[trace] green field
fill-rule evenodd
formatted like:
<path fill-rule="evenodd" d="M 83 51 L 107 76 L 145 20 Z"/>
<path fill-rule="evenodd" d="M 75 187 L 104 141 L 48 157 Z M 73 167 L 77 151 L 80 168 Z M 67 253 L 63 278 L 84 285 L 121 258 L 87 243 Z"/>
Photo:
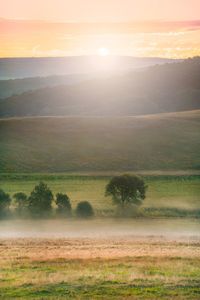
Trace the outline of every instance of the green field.
<path fill-rule="evenodd" d="M 73 209 L 79 201 L 84 200 L 90 201 L 99 215 L 109 215 L 114 209 L 111 198 L 107 198 L 104 194 L 106 185 L 111 177 L 107 176 L 87 176 L 79 175 L 57 174 L 0 174 L 0 187 L 12 195 L 17 192 L 22 191 L 29 194 L 36 184 L 41 180 L 46 182 L 55 194 L 59 192 L 67 193 L 71 200 Z M 157 210 L 159 215 L 163 214 L 166 216 L 170 215 L 172 216 L 177 213 L 178 215 L 188 213 L 188 214 L 192 213 L 199 214 L 200 204 L 200 176 L 145 176 L 145 180 L 148 186 L 147 196 L 142 207 L 147 210 L 150 216 L 152 209 L 155 216 Z M 160 208 L 163 211 L 159 211 Z"/>
<path fill-rule="evenodd" d="M 199 170 L 200 166 L 200 141 L 199 137 L 200 123 L 200 110 L 195 111 L 163 114 L 134 117 L 53 117 L 23 118 L 0 119 L 0 173 L 39 172 L 96 172 L 117 171 L 124 172 L 142 170 Z"/>
<path fill-rule="evenodd" d="M 20 298 L 21 297 L 31 299 L 161 299 L 161 297 L 165 299 L 199 299 L 200 291 L 199 282 L 200 274 L 198 266 L 199 264 L 199 259 L 165 259 L 158 262 L 155 258 L 150 260 L 146 259 L 133 259 L 102 261 L 97 260 L 83 261 L 77 260 L 73 261 L 58 261 L 26 263 L 21 262 L 13 265 L 12 270 L 9 266 L 0 271 L 3 275 L 7 273 L 7 278 L 0 292 L 2 299 Z M 36 276 L 45 278 L 43 283 L 33 283 Z M 66 281 L 52 282 L 52 278 L 56 278 L 56 274 L 61 280 L 62 276 Z M 19 284 L 20 279 L 24 284 Z"/>

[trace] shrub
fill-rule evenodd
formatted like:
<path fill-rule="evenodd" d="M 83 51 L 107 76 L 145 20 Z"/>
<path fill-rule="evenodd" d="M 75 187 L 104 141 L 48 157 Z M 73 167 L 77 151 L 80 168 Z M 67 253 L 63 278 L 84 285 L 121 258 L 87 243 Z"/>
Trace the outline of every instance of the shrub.
<path fill-rule="evenodd" d="M 79 217 L 84 218 L 88 218 L 93 216 L 94 214 L 93 208 L 91 204 L 87 201 L 81 201 L 83 202 L 79 202 L 76 209 L 76 215 Z"/>
<path fill-rule="evenodd" d="M 70 215 L 71 213 L 71 205 L 69 197 L 65 194 L 59 193 L 56 196 L 56 202 L 55 200 L 57 207 L 57 213 L 63 215 Z"/>
<path fill-rule="evenodd" d="M 14 197 L 16 205 L 17 205 L 16 209 L 17 213 L 21 214 L 20 215 L 26 211 L 28 206 L 28 198 L 26 194 L 22 192 L 17 192 L 19 193 L 15 193 L 13 197 Z"/>
<path fill-rule="evenodd" d="M 5 193 L 1 188 L 0 191 L 0 216 L 5 216 L 9 211 L 9 207 L 11 203 L 11 199 L 9 195 L 10 194 Z"/>

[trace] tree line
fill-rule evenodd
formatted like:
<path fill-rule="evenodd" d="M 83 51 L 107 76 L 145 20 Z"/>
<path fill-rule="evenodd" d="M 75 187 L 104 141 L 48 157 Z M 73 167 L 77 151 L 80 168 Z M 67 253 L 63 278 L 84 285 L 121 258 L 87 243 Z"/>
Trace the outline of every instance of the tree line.
<path fill-rule="evenodd" d="M 56 214 L 60 216 L 72 216 L 72 208 L 71 201 L 67 194 L 59 193 L 56 194 L 55 198 L 50 188 L 43 182 L 38 183 L 28 197 L 24 192 L 14 193 L 13 198 L 15 206 L 15 212 L 17 216 L 22 216 L 43 217 L 50 216 L 53 210 L 53 202 L 55 202 L 56 208 Z M 142 178 L 135 175 L 124 174 L 126 175 L 112 177 L 105 189 L 105 196 L 112 197 L 113 202 L 118 208 L 122 212 L 131 207 L 137 207 L 141 205 L 146 195 L 147 186 Z M 10 195 L 0 188 L 0 217 L 9 215 L 12 199 Z M 94 214 L 94 210 L 90 202 L 86 201 L 82 201 L 77 204 L 75 211 L 75 215 L 78 217 L 92 217 Z"/>

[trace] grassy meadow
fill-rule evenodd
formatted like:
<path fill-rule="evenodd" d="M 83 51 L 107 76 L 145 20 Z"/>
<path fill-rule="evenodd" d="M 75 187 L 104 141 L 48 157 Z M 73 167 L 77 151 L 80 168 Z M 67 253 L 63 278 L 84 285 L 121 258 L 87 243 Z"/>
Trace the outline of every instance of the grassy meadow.
<path fill-rule="evenodd" d="M 1 240 L 0 247 L 1 254 L 0 259 L 0 295 L 1 299 L 119 299 L 183 299 L 199 299 L 200 293 L 200 273 L 199 242 L 191 241 L 172 241 L 145 239 L 147 240 L 136 241 L 128 239 L 118 240 L 86 240 L 82 239 L 74 240 L 53 240 L 16 239 L 12 240 Z M 84 250 L 93 249 L 95 248 L 96 257 L 83 257 Z M 123 253 L 125 257 L 120 257 L 122 248 L 130 250 Z M 71 251 L 75 257 L 68 256 Z M 147 249 L 143 254 L 143 249 Z M 101 253 L 101 257 L 97 256 Z"/>
<path fill-rule="evenodd" d="M 199 137 L 200 123 L 200 110 L 193 111 L 142 116 L 108 117 L 42 117 L 14 118 L 0 119 L 0 139 L 1 143 L 0 152 L 0 173 L 37 173 L 67 172 L 71 173 L 90 172 L 125 172 L 141 170 L 199 170 L 200 166 L 200 141 Z"/>
<path fill-rule="evenodd" d="M 97 213 L 102 216 L 112 214 L 115 208 L 112 203 L 112 199 L 108 197 L 105 197 L 105 187 L 111 176 L 78 175 L 60 174 L 0 174 L 0 187 L 12 195 L 17 192 L 21 191 L 29 194 L 36 184 L 41 180 L 47 183 L 55 195 L 57 192 L 67 193 L 71 200 L 73 209 L 79 201 L 84 200 L 90 201 Z M 195 216 L 199 216 L 200 200 L 200 176 L 166 176 L 144 176 L 146 182 L 148 186 L 147 195 L 142 208 L 144 209 L 149 216 L 169 216 Z"/>

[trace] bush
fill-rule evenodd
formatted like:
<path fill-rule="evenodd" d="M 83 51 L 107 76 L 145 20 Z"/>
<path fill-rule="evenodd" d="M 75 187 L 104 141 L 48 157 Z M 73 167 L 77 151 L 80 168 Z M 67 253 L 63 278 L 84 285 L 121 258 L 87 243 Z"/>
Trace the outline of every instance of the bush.
<path fill-rule="evenodd" d="M 9 211 L 9 207 L 11 203 L 11 199 L 9 195 L 10 194 L 5 193 L 1 188 L 0 191 L 0 216 L 6 216 Z"/>
<path fill-rule="evenodd" d="M 61 215 L 70 215 L 71 213 L 71 205 L 69 197 L 65 194 L 59 193 L 56 196 L 56 201 L 55 201 L 58 208 L 57 209 L 57 213 Z"/>
<path fill-rule="evenodd" d="M 83 202 L 79 202 L 76 209 L 76 215 L 79 217 L 84 218 L 88 218 L 93 216 L 94 215 L 94 211 L 92 205 L 87 201 L 81 201 Z"/>
<path fill-rule="evenodd" d="M 41 182 L 39 184 L 35 186 L 34 190 L 32 191 L 30 196 L 28 200 L 28 208 L 30 212 L 33 216 L 48 216 L 51 211 L 52 207 L 53 195 L 51 191 L 45 183 Z"/>
<path fill-rule="evenodd" d="M 20 215 L 26 212 L 28 205 L 28 198 L 26 194 L 22 192 L 17 192 L 19 193 L 15 193 L 13 197 L 14 197 L 16 205 L 17 205 L 16 210 L 16 212 Z"/>

